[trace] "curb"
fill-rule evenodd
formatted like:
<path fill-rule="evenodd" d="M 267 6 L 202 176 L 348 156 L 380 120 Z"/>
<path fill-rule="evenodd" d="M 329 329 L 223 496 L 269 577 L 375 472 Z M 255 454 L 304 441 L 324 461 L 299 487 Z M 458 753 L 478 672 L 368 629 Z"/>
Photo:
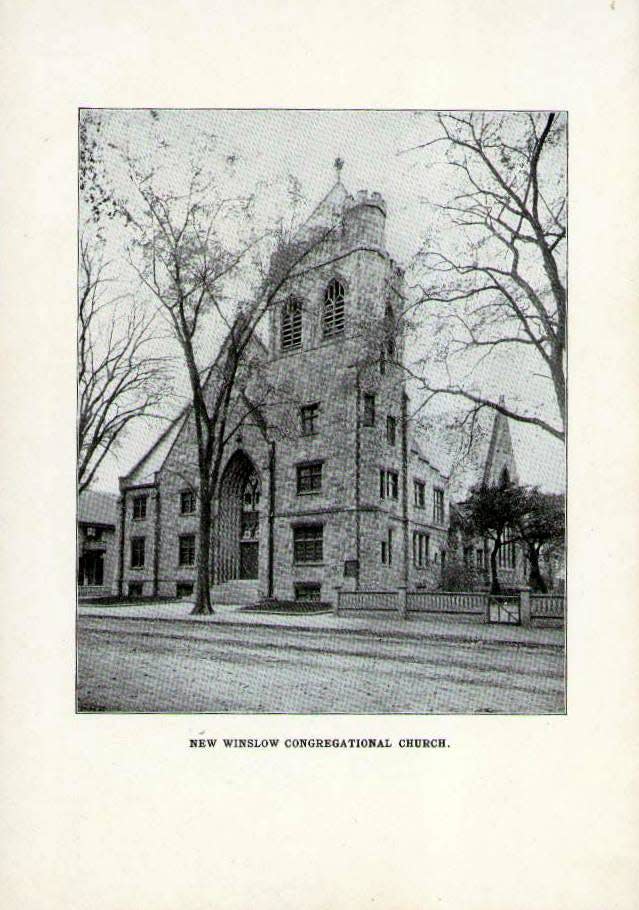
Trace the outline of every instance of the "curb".
<path fill-rule="evenodd" d="M 345 628 L 321 626 L 292 625 L 260 621 L 232 620 L 212 621 L 207 619 L 130 616 L 116 616 L 112 614 L 96 613 L 77 614 L 77 619 L 84 618 L 121 619 L 135 622 L 180 624 L 203 626 L 209 621 L 210 625 L 249 628 L 259 627 L 273 630 L 359 636 L 375 635 L 383 632 L 384 640 L 409 641 L 443 641 L 464 644 L 485 644 L 491 646 L 504 646 L 538 649 L 548 649 L 560 652 L 565 650 L 564 642 L 546 642 L 542 641 L 496 638 L 466 635 L 456 632 L 429 630 L 421 634 L 416 634 L 409 630 L 403 631 L 392 629 L 364 627 L 360 628 L 349 627 Z"/>

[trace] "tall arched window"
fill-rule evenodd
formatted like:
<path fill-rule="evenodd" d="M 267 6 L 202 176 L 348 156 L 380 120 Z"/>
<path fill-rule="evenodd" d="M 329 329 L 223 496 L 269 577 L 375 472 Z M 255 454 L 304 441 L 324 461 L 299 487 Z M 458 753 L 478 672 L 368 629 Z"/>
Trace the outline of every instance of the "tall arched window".
<path fill-rule="evenodd" d="M 510 485 L 510 475 L 508 470 L 506 466 L 504 466 L 501 473 L 500 480 L 500 484 L 502 487 L 506 487 Z"/>
<path fill-rule="evenodd" d="M 324 301 L 323 326 L 323 333 L 324 337 L 331 337 L 343 333 L 344 329 L 344 307 L 345 295 L 343 285 L 337 280 L 333 278 L 325 290 Z"/>
<path fill-rule="evenodd" d="M 302 305 L 301 301 L 291 296 L 282 306 L 281 317 L 281 350 L 287 350 L 296 349 L 301 347 L 302 339 Z"/>

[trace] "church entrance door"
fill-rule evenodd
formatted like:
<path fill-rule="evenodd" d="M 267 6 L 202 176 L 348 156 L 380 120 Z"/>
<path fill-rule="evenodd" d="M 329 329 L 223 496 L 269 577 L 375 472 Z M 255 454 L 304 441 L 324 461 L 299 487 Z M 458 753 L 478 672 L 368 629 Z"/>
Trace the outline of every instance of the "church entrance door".
<path fill-rule="evenodd" d="M 260 500 L 261 488 L 259 476 L 252 462 L 244 452 L 238 451 L 231 458 L 224 473 L 220 487 L 219 516 L 219 538 L 216 580 L 221 583 L 234 579 L 259 579 Z"/>

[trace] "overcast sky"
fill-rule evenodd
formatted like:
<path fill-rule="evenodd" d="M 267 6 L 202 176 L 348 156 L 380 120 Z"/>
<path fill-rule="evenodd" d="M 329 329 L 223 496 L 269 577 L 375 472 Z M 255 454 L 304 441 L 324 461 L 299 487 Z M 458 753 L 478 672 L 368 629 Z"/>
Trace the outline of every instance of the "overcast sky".
<path fill-rule="evenodd" d="M 339 156 L 345 161 L 341 179 L 350 193 L 362 189 L 379 191 L 386 200 L 388 212 L 386 237 L 389 253 L 406 268 L 426 236 L 442 230 L 441 221 L 435 216 L 432 203 L 446 199 L 454 176 L 437 151 L 398 153 L 434 136 L 434 115 L 397 111 L 157 111 L 104 111 L 103 142 L 107 166 L 116 183 L 123 178 L 116 157 L 111 153 L 109 144 L 129 149 L 134 156 L 152 161 L 158 144 L 170 146 L 163 153 L 171 163 L 170 177 L 177 187 L 187 174 L 189 153 L 204 135 L 215 135 L 219 160 L 232 159 L 232 179 L 238 189 L 245 191 L 257 186 L 265 197 L 274 183 L 284 184 L 288 174 L 297 177 L 305 194 L 309 212 L 335 183 L 334 160 Z M 564 488 L 564 446 L 543 432 L 510 421 L 521 481 L 556 490 Z M 524 400 L 552 418 L 556 414 L 548 380 L 533 376 L 519 362 L 505 356 L 487 379 L 493 390 L 500 389 L 508 400 Z M 157 421 L 135 424 L 114 459 L 102 469 L 95 487 L 116 491 L 118 475 L 126 473 L 153 442 L 163 427 Z M 116 262 L 122 285 L 133 287 L 133 278 L 117 247 L 124 239 L 123 229 L 112 224 L 110 257 Z M 412 358 L 428 351 L 429 340 L 425 332 L 413 342 Z M 178 398 L 168 410 L 179 408 Z"/>

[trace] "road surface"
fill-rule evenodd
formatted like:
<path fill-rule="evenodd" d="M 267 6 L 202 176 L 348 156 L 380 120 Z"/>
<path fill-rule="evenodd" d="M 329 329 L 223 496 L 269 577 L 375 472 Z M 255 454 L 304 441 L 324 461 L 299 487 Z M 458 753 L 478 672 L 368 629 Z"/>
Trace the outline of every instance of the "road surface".
<path fill-rule="evenodd" d="M 564 710 L 564 649 L 557 644 L 489 642 L 378 634 L 368 631 L 299 630 L 254 624 L 202 624 L 82 615 L 78 621 L 78 707 L 80 711 L 334 714 L 341 713 L 471 713 L 482 712 L 522 714 L 558 713 Z"/>

